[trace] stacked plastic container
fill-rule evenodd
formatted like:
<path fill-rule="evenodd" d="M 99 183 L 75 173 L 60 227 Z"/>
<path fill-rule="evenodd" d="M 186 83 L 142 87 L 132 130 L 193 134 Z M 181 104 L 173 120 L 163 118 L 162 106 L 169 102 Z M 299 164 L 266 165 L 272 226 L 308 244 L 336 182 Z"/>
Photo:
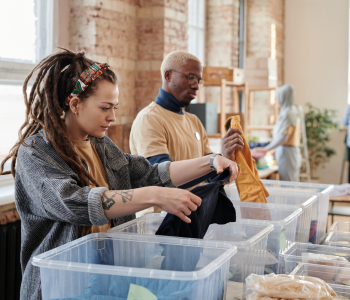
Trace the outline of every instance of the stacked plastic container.
<path fill-rule="evenodd" d="M 295 241 L 305 243 L 309 242 L 310 238 L 310 228 L 313 220 L 318 220 L 318 213 L 319 199 L 316 195 L 312 194 L 297 192 L 284 191 L 279 189 L 276 190 L 267 188 L 269 195 L 267 198 L 268 203 L 285 204 L 294 205 L 298 206 L 302 209 L 302 213 L 298 220 L 296 232 L 296 236 Z M 239 193 L 235 184 L 232 184 L 224 188 L 226 192 L 230 199 L 236 201 L 240 201 Z"/>
<path fill-rule="evenodd" d="M 350 232 L 350 222 L 334 222 L 331 227 L 329 231 L 331 232 L 336 231 L 346 232 Z"/>
<path fill-rule="evenodd" d="M 292 273 L 295 268 L 301 263 L 325 264 L 331 266 L 329 265 L 339 266 L 340 262 L 335 260 L 333 261 L 326 258 L 328 257 L 322 257 L 322 255 L 329 255 L 336 256 L 344 258 L 350 262 L 350 248 L 338 247 L 333 247 L 325 245 L 318 245 L 303 243 L 294 243 L 282 254 L 280 256 L 280 274 L 288 274 Z M 350 263 L 342 262 L 341 264 L 344 268 L 345 266 L 350 268 Z M 308 255 L 318 254 L 318 257 Z"/>
<path fill-rule="evenodd" d="M 325 244 L 330 246 L 343 247 L 350 247 L 350 232 L 334 231 L 329 233 L 325 241 Z"/>
<path fill-rule="evenodd" d="M 340 264 L 337 266 L 330 266 L 318 264 L 300 263 L 294 270 L 290 275 L 309 276 L 319 278 L 323 280 L 330 285 L 333 289 L 335 288 L 339 289 L 338 291 L 342 289 L 349 291 L 348 283 L 350 279 L 350 269 L 344 267 Z M 348 292 L 346 297 L 349 297 L 350 295 Z"/>
<path fill-rule="evenodd" d="M 289 246 L 295 242 L 296 229 L 298 217 L 302 214 L 302 209 L 291 205 L 256 203 L 243 202 L 239 201 L 234 201 L 233 203 L 236 210 L 236 219 L 252 225 L 263 225 L 274 224 L 274 230 L 269 234 L 267 246 L 267 251 L 275 257 L 277 262 L 272 268 L 270 263 L 266 259 L 265 266 L 265 273 L 277 273 L 279 269 L 278 262 L 279 258 L 279 254 L 286 250 Z"/>
<path fill-rule="evenodd" d="M 316 238 L 311 241 L 315 244 L 319 244 L 323 241 L 326 236 L 327 220 L 328 216 L 329 200 L 330 194 L 334 187 L 333 185 L 310 183 L 289 182 L 285 181 L 261 180 L 267 190 L 271 190 L 270 189 L 287 191 L 293 193 L 299 192 L 300 193 L 315 194 L 319 198 L 318 209 L 318 217 L 317 221 L 313 221 L 311 225 L 311 230 L 316 232 Z"/>
<path fill-rule="evenodd" d="M 98 233 L 89 235 L 37 256 L 33 258 L 32 264 L 40 268 L 42 295 L 42 300 L 55 299 L 91 299 L 95 295 L 94 299 L 127 299 L 130 286 L 133 284 L 144 287 L 154 294 L 159 300 L 172 298 L 173 299 L 225 299 L 229 270 L 230 259 L 237 251 L 236 247 L 224 242 L 205 240 L 162 237 L 138 235 Z"/>
<path fill-rule="evenodd" d="M 245 278 L 252 273 L 264 275 L 265 260 L 268 236 L 273 230 L 273 225 L 269 224 L 261 225 L 253 224 L 243 221 L 239 221 L 234 223 L 230 223 L 223 225 L 211 224 L 203 240 L 224 241 L 237 247 L 237 253 L 231 258 L 230 267 L 230 271 L 228 287 L 230 294 L 238 298 L 243 299 L 245 288 Z M 167 213 L 149 214 L 111 229 L 109 233 L 139 234 L 154 235 L 165 217 Z M 157 236 L 158 240 L 164 238 Z"/>

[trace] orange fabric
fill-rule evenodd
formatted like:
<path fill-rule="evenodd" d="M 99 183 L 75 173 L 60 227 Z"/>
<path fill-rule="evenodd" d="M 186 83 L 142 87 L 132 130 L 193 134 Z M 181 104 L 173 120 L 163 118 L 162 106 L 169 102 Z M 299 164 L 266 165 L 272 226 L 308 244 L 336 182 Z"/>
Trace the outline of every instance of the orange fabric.
<path fill-rule="evenodd" d="M 244 147 L 242 151 L 236 151 L 235 155 L 237 164 L 239 168 L 239 173 L 236 182 L 237 187 L 240 197 L 241 201 L 267 203 L 266 197 L 269 195 L 262 183 L 259 177 L 255 161 L 252 157 L 249 146 L 244 134 L 241 134 L 244 141 Z M 226 120 L 225 128 L 236 128 L 242 131 L 240 124 L 240 116 L 234 116 Z"/>
<path fill-rule="evenodd" d="M 73 141 L 73 142 L 81 157 L 84 159 L 88 166 L 90 174 L 94 177 L 99 186 L 109 188 L 108 182 L 105 170 L 103 165 L 94 146 L 89 140 L 84 141 Z M 91 233 L 97 233 L 102 232 L 106 233 L 111 227 L 111 220 L 107 224 L 100 226 L 91 225 L 93 226 L 83 226 L 82 237 Z M 92 188 L 96 187 L 92 182 L 89 186 Z"/>

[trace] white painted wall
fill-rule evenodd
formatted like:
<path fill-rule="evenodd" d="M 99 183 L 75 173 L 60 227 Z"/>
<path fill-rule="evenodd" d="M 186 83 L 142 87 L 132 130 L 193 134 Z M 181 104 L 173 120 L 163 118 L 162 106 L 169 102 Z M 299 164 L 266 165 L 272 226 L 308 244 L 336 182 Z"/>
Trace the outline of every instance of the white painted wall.
<path fill-rule="evenodd" d="M 337 110 L 340 120 L 347 104 L 348 84 L 349 29 L 349 0 L 285 0 L 285 46 L 284 75 L 285 83 L 292 84 L 295 88 L 295 102 L 301 104 L 310 103 L 321 108 L 332 108 Z M 332 133 L 331 145 L 336 149 L 337 155 L 326 165 L 324 169 L 320 168 L 317 173 L 322 183 L 330 183 L 339 184 L 341 166 L 344 153 L 344 143 L 345 131 Z"/>

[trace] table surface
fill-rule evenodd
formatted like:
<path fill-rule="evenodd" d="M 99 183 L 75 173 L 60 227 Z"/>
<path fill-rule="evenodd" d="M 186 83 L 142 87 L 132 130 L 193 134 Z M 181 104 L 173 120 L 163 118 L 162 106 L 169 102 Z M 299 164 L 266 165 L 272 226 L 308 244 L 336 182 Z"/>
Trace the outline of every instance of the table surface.
<path fill-rule="evenodd" d="M 330 196 L 330 201 L 339 202 L 337 201 L 342 202 L 350 202 L 350 195 L 344 195 L 340 196 Z"/>
<path fill-rule="evenodd" d="M 272 174 L 278 171 L 278 166 L 276 165 L 274 166 L 273 166 L 263 170 L 258 170 L 258 172 L 260 179 L 265 179 L 271 175 Z"/>

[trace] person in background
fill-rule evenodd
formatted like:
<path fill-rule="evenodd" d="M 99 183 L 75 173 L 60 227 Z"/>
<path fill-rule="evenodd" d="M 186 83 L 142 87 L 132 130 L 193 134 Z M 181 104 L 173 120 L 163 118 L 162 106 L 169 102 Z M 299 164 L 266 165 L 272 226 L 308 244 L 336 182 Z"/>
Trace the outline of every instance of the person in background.
<path fill-rule="evenodd" d="M 115 110 L 118 104 L 118 78 L 108 65 L 92 61 L 86 58 L 83 53 L 75 53 L 68 50 L 64 50 L 43 59 L 26 78 L 23 88 L 24 92 L 35 71 L 37 75 L 29 95 L 25 94 L 26 114 L 25 122 L 20 129 L 19 141 L 15 144 L 10 153 L 1 164 L 0 175 L 7 173 L 2 171 L 6 161 L 12 157 L 11 171 L 15 178 L 15 201 L 21 220 L 21 253 L 22 281 L 19 299 L 41 299 L 41 289 L 40 270 L 31 263 L 34 256 L 75 240 L 91 232 L 106 232 L 109 228 L 134 219 L 136 212 L 156 205 L 187 223 L 191 222 L 188 216 L 201 204 L 201 198 L 188 191 L 174 188 L 207 174 L 214 169 L 220 174 L 228 167 L 232 173 L 228 183 L 236 179 L 238 171 L 236 163 L 221 156 L 205 157 L 177 162 L 164 162 L 153 166 L 143 157 L 123 153 L 105 134 L 110 124 L 115 121 Z"/>
<path fill-rule="evenodd" d="M 198 58 L 184 51 L 175 51 L 168 54 L 164 59 L 161 65 L 162 86 L 159 90 L 159 93 L 155 100 L 139 112 L 132 126 L 130 136 L 130 150 L 133 155 L 141 155 L 147 158 L 152 165 L 166 161 L 177 161 L 198 158 L 213 153 L 210 148 L 207 134 L 201 122 L 198 117 L 185 111 L 185 109 L 196 97 L 198 90 L 202 88 L 204 83 L 202 79 L 202 64 Z M 222 156 L 229 158 L 234 151 L 243 149 L 243 140 L 240 135 L 242 132 L 237 129 L 230 129 L 223 138 L 222 145 Z M 190 188 L 210 178 L 214 174 L 212 173 L 180 187 L 182 188 Z"/>
<path fill-rule="evenodd" d="M 273 129 L 273 139 L 271 143 L 265 147 L 252 149 L 252 157 L 258 157 L 262 154 L 272 153 L 275 149 L 275 155 L 279 170 L 280 179 L 286 181 L 293 181 L 297 182 L 300 181 L 301 154 L 300 149 L 301 126 L 299 113 L 294 103 L 293 89 L 291 85 L 284 85 L 276 89 L 276 98 L 280 106 L 280 112 L 278 116 L 277 121 Z"/>
<path fill-rule="evenodd" d="M 350 104 L 348 104 L 348 105 L 342 119 L 343 124 L 346 126 L 348 126 L 346 139 L 346 143 L 348 158 L 349 163 L 350 161 L 350 130 L 349 126 L 350 122 Z M 348 181 L 350 184 L 350 166 L 349 164 L 348 175 Z"/>

